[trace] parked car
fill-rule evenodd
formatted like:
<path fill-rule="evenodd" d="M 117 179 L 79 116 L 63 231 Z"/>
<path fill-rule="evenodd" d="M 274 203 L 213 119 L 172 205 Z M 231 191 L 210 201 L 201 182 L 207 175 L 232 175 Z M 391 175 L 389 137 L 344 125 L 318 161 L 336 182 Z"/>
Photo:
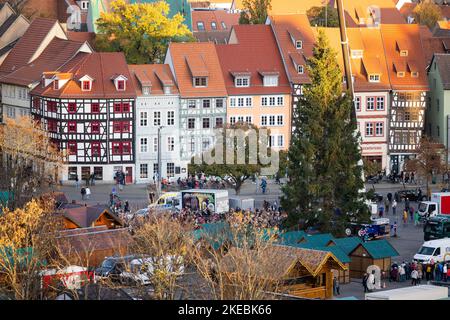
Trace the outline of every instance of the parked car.
<path fill-rule="evenodd" d="M 137 257 L 130 255 L 130 256 L 116 257 L 108 257 L 104 260 L 99 268 L 95 269 L 95 276 L 101 279 L 109 279 L 112 281 L 119 281 L 121 273 L 129 268 L 129 263 Z"/>
<path fill-rule="evenodd" d="M 374 192 L 371 198 L 370 199 L 371 201 L 376 202 L 382 202 L 383 200 L 383 195 L 379 194 L 381 193 Z"/>
<path fill-rule="evenodd" d="M 407 198 L 411 201 L 425 201 L 428 199 L 427 198 L 426 194 L 422 193 L 419 193 L 419 189 L 404 189 L 406 190 L 401 190 L 397 192 L 396 192 L 395 196 L 396 200 L 398 197 L 399 201 L 403 201 Z"/>

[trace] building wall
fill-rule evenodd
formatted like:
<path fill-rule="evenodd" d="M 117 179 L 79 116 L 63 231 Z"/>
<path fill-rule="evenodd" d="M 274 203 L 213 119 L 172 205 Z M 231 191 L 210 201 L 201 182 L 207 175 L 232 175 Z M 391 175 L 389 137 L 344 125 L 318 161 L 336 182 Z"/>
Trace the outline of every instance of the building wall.
<path fill-rule="evenodd" d="M 146 183 L 153 182 L 153 178 L 158 170 L 154 170 L 158 163 L 157 141 L 158 137 L 158 127 L 163 126 L 160 133 L 161 137 L 160 145 L 161 149 L 161 178 L 168 178 L 168 163 L 173 163 L 175 171 L 173 177 L 175 179 L 182 178 L 187 176 L 187 161 L 180 161 L 180 139 L 179 114 L 180 102 L 179 95 L 153 95 L 149 96 L 139 96 L 136 101 L 136 137 L 135 141 L 136 157 L 136 183 Z M 174 141 L 172 152 L 169 147 L 169 138 Z M 146 146 L 142 144 L 142 139 L 146 139 L 147 143 Z M 159 125 L 157 114 L 155 118 L 155 112 L 159 112 Z M 169 112 L 173 113 L 173 117 L 169 117 Z M 145 176 L 145 164 L 147 169 L 147 173 Z M 141 164 L 143 171 L 141 176 Z"/>
<path fill-rule="evenodd" d="M 30 104 L 29 89 L 26 87 L 19 86 L 7 84 L 2 84 L 1 89 L 3 112 L 3 119 L 9 118 L 12 119 L 16 119 L 21 116 L 25 116 L 30 114 L 29 107 L 30 109 Z"/>
<path fill-rule="evenodd" d="M 195 155 L 200 155 L 204 151 L 211 149 L 215 142 L 215 135 L 214 130 L 217 117 L 218 118 L 222 118 L 224 124 L 226 123 L 227 101 L 226 97 L 206 97 L 204 98 L 182 98 L 180 108 L 180 138 L 181 160 L 190 162 L 191 158 Z M 195 119 L 195 129 L 189 129 L 188 127 L 189 119 Z M 209 119 L 210 128 L 203 128 L 203 119 L 205 118 Z M 203 108 L 203 100 L 210 100 L 211 103 L 209 108 Z M 223 106 L 219 108 L 216 105 L 216 100 L 221 99 L 223 100 Z M 191 102 L 194 105 L 195 101 L 195 108 L 188 107 Z"/>
<path fill-rule="evenodd" d="M 247 122 L 245 117 L 251 117 L 251 123 L 259 127 L 267 127 L 270 131 L 271 136 L 274 136 L 275 142 L 272 146 L 275 149 L 282 150 L 286 150 L 289 146 L 291 134 L 291 95 L 281 94 L 274 94 L 272 95 L 255 95 L 229 96 L 227 103 L 227 122 L 231 124 L 234 122 L 239 122 L 239 118 L 241 117 L 243 122 Z M 274 97 L 277 105 L 273 106 L 262 104 L 263 98 L 270 104 L 270 97 Z M 247 98 L 251 98 L 252 106 L 247 106 Z M 244 106 L 239 106 L 238 100 L 243 98 Z M 281 105 L 277 102 L 280 96 L 284 102 Z M 270 122 L 271 116 L 275 117 L 273 126 Z M 278 121 L 278 117 L 282 116 L 282 125 Z M 266 120 L 262 120 L 264 116 Z M 233 107 L 233 101 L 235 102 Z M 277 138 L 281 136 L 282 138 Z"/>
<path fill-rule="evenodd" d="M 426 113 L 426 121 L 425 132 L 436 141 L 443 144 L 448 148 L 447 133 L 448 129 L 447 122 L 447 118 L 450 114 L 450 91 L 444 91 L 443 85 L 436 62 L 434 61 L 430 68 L 428 75 L 430 91 L 429 96 L 429 104 Z"/>
<path fill-rule="evenodd" d="M 381 165 L 381 169 L 388 169 L 388 138 L 389 122 L 388 118 L 389 98 L 389 92 L 355 92 L 355 98 L 360 100 L 360 106 L 356 114 L 358 127 L 361 135 L 361 144 L 362 156 L 372 160 L 376 159 L 377 163 L 380 159 Z M 382 133 L 377 133 L 377 125 L 382 124 Z M 377 99 L 383 99 L 383 107 L 381 110 L 381 100 L 377 107 Z M 373 98 L 373 110 L 370 109 L 368 105 L 370 105 Z"/>

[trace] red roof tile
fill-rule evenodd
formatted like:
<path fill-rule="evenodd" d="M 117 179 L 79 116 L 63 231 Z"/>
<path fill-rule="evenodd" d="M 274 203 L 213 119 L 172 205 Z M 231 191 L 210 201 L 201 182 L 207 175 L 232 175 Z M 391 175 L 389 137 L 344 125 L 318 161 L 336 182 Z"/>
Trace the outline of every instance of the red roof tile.
<path fill-rule="evenodd" d="M 142 95 L 142 84 L 151 86 L 151 90 L 150 94 L 153 95 L 163 94 L 163 86 L 165 82 L 167 85 L 171 86 L 171 94 L 177 94 L 178 90 L 175 85 L 175 81 L 171 71 L 169 65 L 163 64 L 150 64 L 146 65 L 129 65 L 129 68 L 132 80 L 138 96 Z"/>
<path fill-rule="evenodd" d="M 192 12 L 192 16 L 193 32 L 205 31 L 208 32 L 226 31 L 230 30 L 232 26 L 239 24 L 239 13 L 231 13 L 225 10 L 196 10 Z M 205 30 L 199 30 L 198 27 L 197 22 L 203 22 Z M 216 22 L 216 29 L 213 29 L 211 23 Z M 223 28 L 222 23 L 223 22 L 226 28 Z"/>
<path fill-rule="evenodd" d="M 405 24 L 401 25 L 382 25 L 381 30 L 391 85 L 394 90 L 428 90 L 428 83 L 426 71 L 427 63 L 426 57 L 422 45 L 420 35 L 420 26 L 413 24 Z M 394 68 L 394 64 L 401 68 L 408 64 L 413 62 L 419 73 L 419 76 L 414 79 L 408 71 L 404 77 L 398 77 Z M 409 51 L 407 57 L 401 57 L 397 45 L 400 42 L 403 48 Z"/>
<path fill-rule="evenodd" d="M 237 44 L 217 45 L 217 50 L 219 57 L 228 94 L 232 95 L 239 94 L 261 94 L 284 93 L 290 93 L 291 89 L 275 39 L 270 26 L 266 25 L 241 25 L 233 27 L 232 33 L 234 32 L 238 42 Z M 236 88 L 234 84 L 234 78 L 232 73 L 238 71 L 244 71 L 251 74 L 250 87 L 241 88 Z M 263 86 L 263 75 L 279 75 L 278 86 L 274 87 L 267 87 Z"/>
<path fill-rule="evenodd" d="M 134 98 L 136 94 L 133 81 L 127 81 L 126 87 L 124 91 L 117 91 L 112 78 L 117 75 L 122 75 L 128 79 L 132 79 L 123 53 L 112 52 L 110 53 L 103 52 L 101 53 L 78 53 L 76 57 L 57 70 L 58 72 L 69 73 L 73 74 L 72 80 L 58 90 L 54 90 L 52 85 L 43 88 L 39 84 L 32 92 L 33 94 L 42 95 L 53 97 L 66 98 Z M 88 75 L 94 79 L 91 91 L 82 91 L 79 79 L 86 75 Z"/>
<path fill-rule="evenodd" d="M 57 22 L 55 19 L 35 18 L 25 33 L 20 39 L 0 66 L 0 74 L 4 75 L 14 71 L 21 67 L 25 66 L 33 56 L 47 35 Z"/>
<path fill-rule="evenodd" d="M 179 91 L 182 97 L 222 97 L 227 95 L 219 60 L 217 54 L 215 45 L 211 43 L 171 43 L 169 47 L 168 54 L 172 59 L 175 76 Z M 187 60 L 189 60 L 194 63 L 201 61 L 205 62 L 203 63 L 201 69 L 203 71 L 208 71 L 208 76 L 207 87 L 197 88 L 193 86 L 193 78 Z M 194 70 L 199 70 L 197 65 L 193 65 Z M 206 66 L 206 70 L 202 68 Z"/>

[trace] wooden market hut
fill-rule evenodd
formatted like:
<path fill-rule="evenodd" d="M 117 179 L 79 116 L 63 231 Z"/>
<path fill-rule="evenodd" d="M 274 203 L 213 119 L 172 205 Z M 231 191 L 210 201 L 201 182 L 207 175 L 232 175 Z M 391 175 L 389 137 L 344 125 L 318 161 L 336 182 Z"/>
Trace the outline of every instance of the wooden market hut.
<path fill-rule="evenodd" d="M 302 298 L 317 299 L 328 299 L 333 297 L 333 269 L 338 270 L 346 270 L 345 266 L 333 253 L 326 251 L 314 250 L 282 245 L 269 245 L 261 251 L 263 252 L 247 251 L 234 247 L 232 247 L 225 257 L 221 260 L 219 270 L 225 274 L 229 287 L 236 284 L 232 281 L 243 274 L 254 272 L 254 277 L 271 282 L 271 291 L 279 293 L 284 293 Z"/>
<path fill-rule="evenodd" d="M 64 229 L 88 228 L 93 227 L 104 226 L 110 229 L 121 228 L 124 226 L 124 222 L 105 205 L 95 205 L 87 206 L 79 204 L 68 204 L 61 209 L 61 213 L 63 217 L 64 225 Z"/>
<path fill-rule="evenodd" d="M 387 240 L 383 239 L 382 240 L 378 240 L 366 242 L 362 242 L 355 247 L 349 254 L 351 259 L 350 266 L 350 277 L 355 278 L 362 278 L 367 269 L 371 265 L 375 265 L 379 267 L 381 271 L 390 274 L 391 258 L 400 254 L 398 252 Z"/>

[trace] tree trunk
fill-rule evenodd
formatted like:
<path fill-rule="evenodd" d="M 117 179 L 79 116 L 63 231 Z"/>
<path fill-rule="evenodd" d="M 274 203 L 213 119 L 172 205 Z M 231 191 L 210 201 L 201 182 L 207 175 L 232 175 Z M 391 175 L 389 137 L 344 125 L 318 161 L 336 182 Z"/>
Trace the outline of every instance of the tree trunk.
<path fill-rule="evenodd" d="M 242 182 L 237 180 L 236 179 L 236 184 L 234 188 L 236 195 L 239 195 L 240 194 L 240 190 L 242 186 Z"/>

